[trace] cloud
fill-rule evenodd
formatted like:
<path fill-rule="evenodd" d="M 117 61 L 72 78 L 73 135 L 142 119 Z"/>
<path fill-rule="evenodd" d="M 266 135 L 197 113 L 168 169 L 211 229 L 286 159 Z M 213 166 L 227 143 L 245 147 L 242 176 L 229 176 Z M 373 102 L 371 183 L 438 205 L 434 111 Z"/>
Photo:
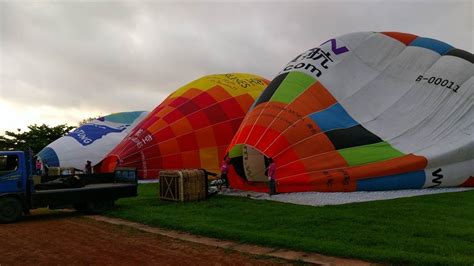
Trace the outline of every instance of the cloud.
<path fill-rule="evenodd" d="M 30 123 L 26 111 L 31 106 L 46 106 L 60 114 L 72 111 L 89 116 L 120 111 L 139 110 L 150 110 L 162 101 L 169 93 L 203 75 L 216 73 L 239 72 L 255 73 L 271 80 L 294 55 L 315 46 L 332 37 L 355 31 L 376 31 L 391 30 L 409 32 L 446 41 L 457 47 L 468 50 L 473 48 L 472 1 L 446 1 L 442 2 L 424 1 L 407 2 L 401 1 L 387 1 L 241 2 L 91 2 L 14 2 L 0 2 L 0 99 L 14 109 L 22 123 Z M 50 116 L 36 117 L 38 122 L 54 123 Z M 0 130 L 8 127 L 7 121 L 0 117 Z M 65 120 L 76 118 L 63 116 Z"/>

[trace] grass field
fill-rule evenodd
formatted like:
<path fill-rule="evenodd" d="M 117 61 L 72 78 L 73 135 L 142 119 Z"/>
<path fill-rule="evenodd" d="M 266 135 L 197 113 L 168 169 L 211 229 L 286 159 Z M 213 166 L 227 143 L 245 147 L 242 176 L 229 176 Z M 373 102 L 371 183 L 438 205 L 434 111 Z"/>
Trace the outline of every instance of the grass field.
<path fill-rule="evenodd" d="M 139 197 L 119 200 L 115 209 L 106 213 L 108 215 L 159 227 L 185 231 L 197 234 L 241 242 L 313 252 L 336 256 L 362 259 L 375 262 L 395 264 L 448 265 L 474 265 L 474 191 L 441 194 L 391 200 L 322 207 L 305 206 L 235 197 L 217 195 L 205 201 L 186 203 L 161 202 L 157 196 L 158 184 L 147 184 L 139 186 Z"/>

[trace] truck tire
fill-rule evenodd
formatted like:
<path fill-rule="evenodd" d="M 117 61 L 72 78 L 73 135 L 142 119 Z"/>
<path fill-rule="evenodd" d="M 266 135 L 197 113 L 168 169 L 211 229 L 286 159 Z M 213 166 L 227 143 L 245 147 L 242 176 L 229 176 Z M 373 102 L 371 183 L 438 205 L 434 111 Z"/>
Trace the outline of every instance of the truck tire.
<path fill-rule="evenodd" d="M 21 217 L 22 213 L 22 206 L 21 202 L 17 199 L 12 197 L 3 197 L 5 198 L 0 198 L 0 223 L 11 223 L 16 221 Z"/>
<path fill-rule="evenodd" d="M 86 214 L 99 214 L 104 212 L 108 210 L 114 206 L 114 200 L 109 200 L 107 201 L 99 201 L 89 202 L 77 204 L 74 205 L 74 208 L 80 212 Z"/>

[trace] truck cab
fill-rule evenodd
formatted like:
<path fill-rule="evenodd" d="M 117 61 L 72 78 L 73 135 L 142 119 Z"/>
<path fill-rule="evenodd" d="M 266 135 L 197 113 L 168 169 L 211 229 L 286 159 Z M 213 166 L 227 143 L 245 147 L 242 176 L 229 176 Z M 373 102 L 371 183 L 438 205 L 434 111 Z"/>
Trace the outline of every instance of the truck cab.
<path fill-rule="evenodd" d="M 27 187 L 28 183 L 28 179 L 31 175 L 32 168 L 28 167 L 29 163 L 26 156 L 24 152 L 6 151 L 0 151 L 0 202 L 4 201 L 9 198 L 12 198 L 8 201 L 12 201 L 11 199 L 17 199 L 20 202 L 24 202 L 28 191 Z M 13 210 L 11 206 L 8 210 L 12 212 L 17 210 Z M 0 208 L 6 207 L 0 203 Z"/>
<path fill-rule="evenodd" d="M 28 214 L 31 209 L 44 207 L 55 208 L 73 207 L 78 210 L 85 213 L 99 213 L 114 205 L 115 200 L 125 197 L 133 197 L 137 195 L 137 186 L 136 169 L 132 168 L 117 168 L 114 173 L 104 173 L 84 175 L 64 176 L 48 176 L 48 183 L 38 184 L 42 178 L 33 175 L 33 164 L 31 155 L 21 151 L 0 151 L 0 222 L 7 223 L 16 221 L 20 218 L 22 214 Z M 65 185 L 61 186 L 61 180 L 66 180 L 73 177 L 80 180 L 81 187 L 69 187 Z"/>

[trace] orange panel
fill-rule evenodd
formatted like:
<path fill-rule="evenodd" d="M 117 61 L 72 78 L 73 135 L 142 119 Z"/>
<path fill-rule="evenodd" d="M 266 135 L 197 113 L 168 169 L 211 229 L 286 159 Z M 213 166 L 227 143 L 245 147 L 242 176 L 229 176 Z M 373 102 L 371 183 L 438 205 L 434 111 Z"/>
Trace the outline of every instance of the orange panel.
<path fill-rule="evenodd" d="M 291 147 L 297 153 L 300 158 L 305 158 L 310 156 L 327 152 L 336 150 L 335 149 L 332 143 L 325 134 L 317 134 L 303 140 L 296 144 Z"/>
<path fill-rule="evenodd" d="M 196 150 L 194 151 L 189 151 L 181 153 L 182 160 L 183 164 L 183 168 L 206 168 L 201 166 L 200 153 L 200 152 Z"/>
<path fill-rule="evenodd" d="M 248 110 L 255 100 L 249 94 L 245 94 L 235 97 L 235 98 L 240 105 L 242 109 L 246 114 L 248 111 Z"/>
<path fill-rule="evenodd" d="M 193 132 L 193 129 L 187 118 L 188 117 L 184 117 L 179 119 L 170 125 L 171 128 L 175 136 L 178 136 L 192 132 Z"/>
<path fill-rule="evenodd" d="M 254 124 L 256 125 L 260 125 L 265 127 L 266 128 L 275 118 L 275 116 L 271 115 L 269 115 L 265 113 L 266 114 L 262 114 Z"/>
<path fill-rule="evenodd" d="M 310 87 L 300 96 L 293 101 L 289 106 L 289 107 L 302 116 L 306 116 L 310 114 L 327 108 L 337 102 L 336 100 L 324 86 L 319 82 L 317 82 Z"/>
<path fill-rule="evenodd" d="M 264 108 L 260 108 L 260 110 L 255 110 L 251 113 L 245 117 L 245 125 L 251 125 L 255 123 L 259 116 L 260 116 L 263 109 Z"/>
<path fill-rule="evenodd" d="M 234 142 L 239 143 L 244 143 L 244 142 L 247 138 L 251 130 L 252 126 L 253 125 L 249 125 L 241 128 L 240 129 L 236 136 L 237 136 L 236 141 Z"/>
<path fill-rule="evenodd" d="M 263 112 L 259 115 L 259 117 L 255 123 L 258 124 L 263 125 L 267 125 L 277 117 L 284 108 L 285 104 L 277 102 L 267 102 L 264 107 L 264 108 Z"/>
<path fill-rule="evenodd" d="M 163 120 L 164 119 L 159 119 L 148 128 L 147 129 L 149 132 L 154 133 L 167 126 L 168 126 L 168 123 Z"/>
<path fill-rule="evenodd" d="M 260 137 L 264 132 L 266 129 L 266 127 L 261 125 L 254 125 L 251 132 L 249 134 L 248 138 L 245 143 L 251 145 L 251 146 L 255 146 Z"/>
<path fill-rule="evenodd" d="M 213 147 L 217 145 L 214 134 L 213 128 L 211 127 L 205 127 L 195 131 L 196 138 L 198 143 L 198 146 L 201 148 Z"/>
<path fill-rule="evenodd" d="M 389 160 L 368 164 L 357 166 L 352 167 L 347 169 L 351 177 L 355 179 L 363 179 L 382 176 L 392 175 L 426 169 L 427 161 L 425 157 L 410 154 L 404 156 Z"/>
<path fill-rule="evenodd" d="M 352 180 L 344 173 L 337 170 L 332 170 L 328 171 L 320 172 L 315 172 L 308 174 L 302 174 L 293 176 L 279 181 L 283 186 L 287 187 L 288 192 L 301 191 L 319 191 L 324 192 L 347 191 L 355 191 L 356 187 L 356 182 Z"/>
<path fill-rule="evenodd" d="M 258 143 L 256 143 L 255 147 L 263 151 L 264 150 L 268 147 L 270 143 L 274 141 L 280 134 L 280 132 L 276 130 L 271 129 L 267 129 L 263 136 Z"/>
<path fill-rule="evenodd" d="M 306 172 L 302 163 L 298 161 L 295 161 L 278 168 L 275 174 L 277 177 L 285 179 L 299 174 L 305 174 Z"/>
<path fill-rule="evenodd" d="M 186 98 L 191 99 L 197 96 L 202 93 L 203 93 L 203 90 L 202 90 L 195 88 L 191 88 L 189 89 L 181 95 L 179 96 L 182 97 Z"/>
<path fill-rule="evenodd" d="M 418 37 L 418 36 L 412 34 L 397 32 L 380 32 L 383 34 L 393 38 L 405 44 L 405 45 L 409 45 L 412 41 Z"/>
<path fill-rule="evenodd" d="M 231 98 L 231 96 L 227 91 L 226 93 L 225 89 L 218 85 L 215 86 L 210 89 L 206 92 L 218 102 L 220 102 L 226 99 Z"/>
<path fill-rule="evenodd" d="M 159 143 L 159 147 L 160 153 L 162 156 L 169 154 L 179 153 L 180 151 L 178 143 L 176 140 L 177 139 L 172 139 Z"/>
<path fill-rule="evenodd" d="M 160 111 L 154 114 L 151 114 L 154 116 L 160 118 L 164 117 L 166 115 L 175 109 L 174 107 L 166 106 L 164 106 Z"/>
<path fill-rule="evenodd" d="M 275 156 L 281 152 L 279 151 L 281 151 L 287 148 L 289 144 L 285 137 L 280 135 L 281 136 L 277 137 L 267 149 L 264 149 L 265 154 L 269 154 L 267 155 L 271 157 L 277 157 Z"/>
<path fill-rule="evenodd" d="M 198 168 L 203 168 L 207 170 L 212 172 L 212 171 L 216 172 L 216 170 L 219 170 L 219 163 L 218 149 L 215 147 L 211 147 L 213 148 L 209 148 L 201 149 L 199 151 L 200 163 L 200 167 Z"/>
<path fill-rule="evenodd" d="M 326 170 L 330 169 L 347 167 L 348 165 L 342 156 L 336 151 L 333 151 L 306 158 L 302 160 L 308 172 Z"/>
<path fill-rule="evenodd" d="M 218 151 L 218 157 L 219 161 L 222 161 L 226 154 L 226 152 L 228 145 L 222 145 L 224 146 L 219 146 L 217 147 Z M 219 164 L 219 172 L 220 170 L 220 162 Z"/>
<path fill-rule="evenodd" d="M 284 131 L 283 134 L 288 141 L 289 143 L 293 144 L 298 142 L 313 135 L 320 133 L 321 131 L 317 125 L 316 125 L 312 119 L 308 118 L 304 118 L 303 120 L 300 120 L 291 127 Z"/>

